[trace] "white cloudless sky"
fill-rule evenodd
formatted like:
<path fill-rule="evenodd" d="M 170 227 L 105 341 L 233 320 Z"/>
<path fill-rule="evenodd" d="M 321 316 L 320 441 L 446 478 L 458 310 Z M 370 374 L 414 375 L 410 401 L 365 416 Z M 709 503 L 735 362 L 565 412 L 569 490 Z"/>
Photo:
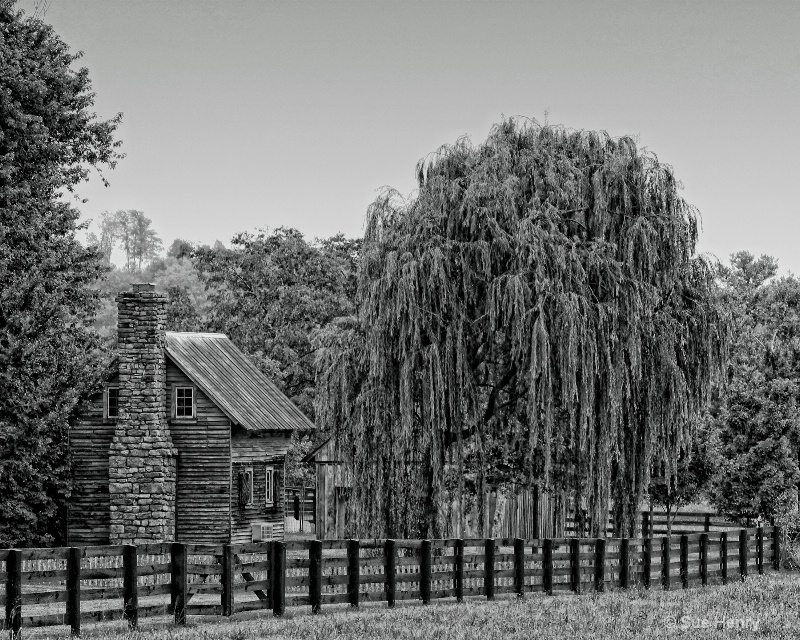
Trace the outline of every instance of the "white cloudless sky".
<path fill-rule="evenodd" d="M 782 271 L 800 272 L 800 212 L 796 190 L 800 176 L 800 2 L 410 2 L 302 2 L 51 0 L 44 18 L 74 50 L 82 50 L 96 93 L 96 111 L 105 118 L 124 112 L 119 134 L 126 157 L 109 176 L 111 186 L 105 189 L 96 179 L 81 188 L 83 216 L 94 219 L 104 210 L 141 209 L 168 246 L 177 237 L 201 243 L 228 242 L 236 232 L 283 226 L 297 227 L 309 237 L 362 234 L 366 208 L 387 184 L 408 196 L 414 188 L 414 169 L 418 159 L 465 134 L 478 144 L 503 116 L 521 115 L 577 129 L 603 129 L 613 136 L 630 135 L 673 167 L 684 186 L 683 196 L 701 210 L 703 227 L 699 248 L 724 260 L 740 249 L 776 256 Z M 21 0 L 19 6 L 33 14 L 34 0 Z"/>

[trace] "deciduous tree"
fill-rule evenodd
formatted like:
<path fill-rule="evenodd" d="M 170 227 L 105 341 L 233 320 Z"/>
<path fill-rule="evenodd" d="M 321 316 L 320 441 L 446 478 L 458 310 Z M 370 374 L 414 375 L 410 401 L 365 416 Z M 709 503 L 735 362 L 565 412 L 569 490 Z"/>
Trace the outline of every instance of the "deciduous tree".
<path fill-rule="evenodd" d="M 731 267 L 721 269 L 722 302 L 733 311 L 734 327 L 728 373 L 720 410 L 713 424 L 718 428 L 721 445 L 713 496 L 718 509 L 737 520 L 745 522 L 782 515 L 789 501 L 796 506 L 800 477 L 800 338 L 800 282 L 794 277 L 776 278 L 777 264 L 773 258 L 764 255 L 757 259 L 748 252 L 740 252 L 731 256 Z"/>
<path fill-rule="evenodd" d="M 727 323 L 713 299 L 713 269 L 694 253 L 697 236 L 696 211 L 682 199 L 672 170 L 638 148 L 630 138 L 613 139 L 604 133 L 575 131 L 509 119 L 494 127 L 487 141 L 475 147 L 464 139 L 441 149 L 418 164 L 418 195 L 406 203 L 389 191 L 369 209 L 358 281 L 358 317 L 329 332 L 319 358 L 318 419 L 335 430 L 338 447 L 354 476 L 351 521 L 354 535 L 439 536 L 447 534 L 447 506 L 454 500 L 463 506 L 468 491 L 482 501 L 486 488 L 510 481 L 537 482 L 587 507 L 589 531 L 600 535 L 612 503 L 617 532 L 632 535 L 654 460 L 664 461 L 668 475 L 675 475 L 681 453 L 691 447 L 693 419 L 707 402 L 711 382 L 724 357 Z"/>
<path fill-rule="evenodd" d="M 232 240 L 231 247 L 199 248 L 195 254 L 196 265 L 208 284 L 209 308 L 208 326 L 213 330 L 224 332 L 259 365 L 262 370 L 312 419 L 315 383 L 313 334 L 334 318 L 351 313 L 353 309 L 352 299 L 359 242 L 338 236 L 316 243 L 308 243 L 298 230 L 280 228 L 272 232 L 241 233 Z"/>
<path fill-rule="evenodd" d="M 113 167 L 120 156 L 113 136 L 121 117 L 100 121 L 92 110 L 94 96 L 86 68 L 73 69 L 78 58 L 49 26 L 25 16 L 8 0 L 0 0 L 0 243 L 0 469 L 0 547 L 46 545 L 60 534 L 59 509 L 70 489 L 67 449 L 68 419 L 83 396 L 95 385 L 101 370 L 97 339 L 87 329 L 94 311 L 96 297 L 91 287 L 105 268 L 96 248 L 85 248 L 76 240 L 79 214 L 67 197 L 95 168 Z"/>

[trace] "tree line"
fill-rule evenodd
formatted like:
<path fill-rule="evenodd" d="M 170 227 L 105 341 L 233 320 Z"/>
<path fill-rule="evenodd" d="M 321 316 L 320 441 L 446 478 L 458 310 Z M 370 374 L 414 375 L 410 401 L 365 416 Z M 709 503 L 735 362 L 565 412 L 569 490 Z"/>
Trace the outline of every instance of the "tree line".
<path fill-rule="evenodd" d="M 724 512 L 742 521 L 796 514 L 800 456 L 798 282 L 794 276 L 778 277 L 776 260 L 741 252 L 723 266 L 696 256 L 696 211 L 681 198 L 673 172 L 625 138 L 510 120 L 498 124 L 484 143 L 447 145 L 418 165 L 418 193 L 406 202 L 388 190 L 370 207 L 365 238 L 307 239 L 298 229 L 239 233 L 226 245 L 200 246 L 178 238 L 165 250 L 144 211 L 105 212 L 85 243 L 75 193 L 89 176 L 102 180 L 123 156 L 115 136 L 122 115 L 104 121 L 94 114 L 90 77 L 52 28 L 0 0 L 0 85 L 11 99 L 0 101 L 3 134 L 0 138 L 0 409 L 0 547 L 59 543 L 70 486 L 68 424 L 104 375 L 115 346 L 115 295 L 140 278 L 152 281 L 168 296 L 168 329 L 224 332 L 318 425 L 319 433 L 292 444 L 290 466 L 296 482 L 311 481 L 297 460 L 314 442 L 330 435 L 356 478 L 348 517 L 353 535 L 431 536 L 442 532 L 442 505 L 456 499 L 467 512 L 488 488 L 507 489 L 534 482 L 581 507 L 586 529 L 595 532 L 606 509 L 612 507 L 619 532 L 631 532 L 633 514 L 647 498 L 673 509 L 702 495 Z M 125 256 L 120 268 L 110 264 L 115 249 Z"/>

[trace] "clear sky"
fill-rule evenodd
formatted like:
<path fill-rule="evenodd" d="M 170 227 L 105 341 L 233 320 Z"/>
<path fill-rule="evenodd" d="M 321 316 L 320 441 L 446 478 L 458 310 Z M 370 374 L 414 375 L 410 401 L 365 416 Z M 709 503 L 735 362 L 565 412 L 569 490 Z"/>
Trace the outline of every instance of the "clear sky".
<path fill-rule="evenodd" d="M 111 187 L 103 188 L 98 179 L 82 188 L 84 216 L 95 217 L 103 210 L 142 209 L 167 244 L 176 237 L 208 243 L 259 227 L 294 226 L 309 236 L 362 235 L 365 210 L 385 184 L 409 195 L 414 187 L 414 168 L 419 158 L 464 134 L 479 143 L 502 116 L 523 115 L 576 129 L 603 129 L 613 136 L 631 135 L 675 169 L 687 200 L 699 208 L 704 222 L 699 249 L 723 258 L 740 249 L 777 256 L 781 270 L 800 274 L 800 209 L 795 191 L 800 175 L 800 2 L 252 2 L 51 0 L 45 18 L 74 50 L 83 50 L 97 96 L 98 115 L 125 114 L 119 134 L 127 157 L 110 176 Z M 19 5 L 32 14 L 34 0 L 23 0 Z"/>

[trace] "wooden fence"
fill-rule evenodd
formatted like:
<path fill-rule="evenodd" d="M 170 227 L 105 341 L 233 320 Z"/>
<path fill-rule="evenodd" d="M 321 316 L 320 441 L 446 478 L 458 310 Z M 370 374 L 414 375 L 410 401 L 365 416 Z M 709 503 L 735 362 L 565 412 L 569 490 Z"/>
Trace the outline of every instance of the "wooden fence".
<path fill-rule="evenodd" d="M 125 619 L 133 629 L 144 616 L 172 615 L 177 624 L 185 624 L 187 615 L 230 616 L 238 612 L 267 609 L 280 616 L 287 606 L 306 606 L 318 613 L 324 605 L 381 601 L 392 607 L 399 600 L 420 600 L 424 605 L 432 599 L 482 596 L 490 600 L 500 594 L 552 593 L 562 591 L 578 593 L 636 586 L 671 588 L 725 583 L 779 568 L 779 529 L 767 527 L 730 532 L 686 534 L 669 538 L 615 539 L 611 538 L 392 540 L 315 540 L 227 545 L 168 544 L 44 549 L 0 550 L 5 569 L 0 575 L 5 590 L 0 599 L 7 612 L 2 626 L 16 636 L 22 627 L 66 625 L 77 635 L 83 621 Z"/>

